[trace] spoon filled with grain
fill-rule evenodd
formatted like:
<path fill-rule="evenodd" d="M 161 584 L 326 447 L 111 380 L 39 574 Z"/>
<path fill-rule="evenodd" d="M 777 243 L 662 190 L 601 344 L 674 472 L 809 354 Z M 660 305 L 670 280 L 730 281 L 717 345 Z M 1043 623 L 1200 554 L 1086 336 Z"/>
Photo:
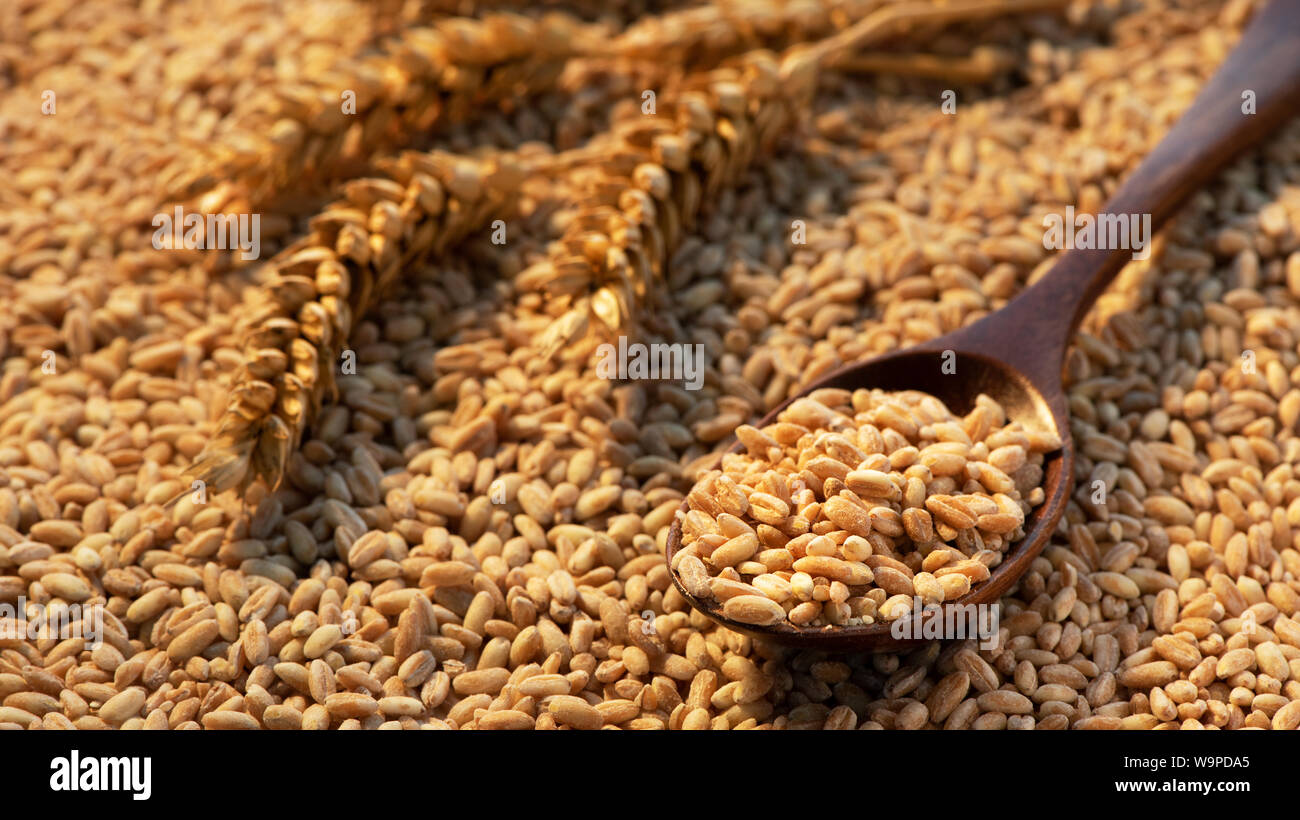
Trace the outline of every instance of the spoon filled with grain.
<path fill-rule="evenodd" d="M 676 587 L 693 607 L 733 630 L 785 644 L 825 651 L 891 651 L 935 639 L 996 637 L 997 602 L 1028 569 L 1056 531 L 1073 488 L 1075 450 L 1061 374 L 1070 339 L 1095 300 L 1130 259 L 1150 253 L 1152 234 L 1238 154 L 1265 139 L 1300 108 L 1300 5 L 1276 0 L 1257 14 L 1230 55 L 1174 127 L 1110 198 L 1103 211 L 1060 224 L 1070 247 L 1042 277 L 1000 310 L 941 338 L 845 367 L 819 380 L 754 424 L 738 427 L 736 443 L 688 494 L 667 537 L 667 555 Z M 1114 585 L 1134 582 L 1114 573 Z"/>

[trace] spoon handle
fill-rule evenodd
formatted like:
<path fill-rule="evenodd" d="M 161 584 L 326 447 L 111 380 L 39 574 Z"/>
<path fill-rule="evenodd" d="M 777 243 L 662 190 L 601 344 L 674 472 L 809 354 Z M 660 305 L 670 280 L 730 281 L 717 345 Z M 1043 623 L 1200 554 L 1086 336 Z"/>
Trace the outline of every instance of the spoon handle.
<path fill-rule="evenodd" d="M 1149 254 L 1151 235 L 1196 191 L 1211 180 L 1242 150 L 1268 137 L 1300 109 L 1300 1 L 1274 0 L 1252 20 L 1236 47 L 1180 119 L 1109 200 L 1101 214 L 1120 218 L 1131 227 L 1136 214 L 1139 227 L 1148 214 L 1150 229 L 1143 236 Z M 1061 363 L 1070 337 L 1094 301 L 1134 253 L 1130 234 L 1130 248 L 1073 248 L 1065 252 L 1043 278 L 989 318 L 958 332 L 972 348 L 981 349 L 1015 366 L 1040 384 L 1059 384 Z M 1065 234 L 1071 234 L 1073 226 L 1065 224 Z"/>

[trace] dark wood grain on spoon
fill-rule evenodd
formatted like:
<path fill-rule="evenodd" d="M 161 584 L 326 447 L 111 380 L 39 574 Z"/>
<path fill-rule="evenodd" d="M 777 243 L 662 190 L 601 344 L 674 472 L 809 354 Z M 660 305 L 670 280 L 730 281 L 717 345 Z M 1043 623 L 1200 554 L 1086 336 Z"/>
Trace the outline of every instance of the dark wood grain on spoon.
<path fill-rule="evenodd" d="M 999 310 L 966 327 L 926 343 L 842 368 L 806 387 L 803 395 L 823 387 L 921 390 L 939 398 L 957 414 L 968 412 L 981 392 L 1001 402 L 1009 417 L 1031 429 L 1056 430 L 1064 444 L 1044 462 L 1044 501 L 1026 521 L 1026 536 L 1010 548 L 989 579 L 958 600 L 944 604 L 947 609 L 996 602 L 1025 572 L 1056 530 L 1073 486 L 1074 449 L 1061 373 L 1067 345 L 1084 314 L 1134 253 L 1128 249 L 1073 249 L 1064 253 L 1043 278 Z M 1153 232 L 1164 224 L 1188 199 L 1244 150 L 1267 138 L 1300 108 L 1300 1 L 1275 0 L 1253 19 L 1236 47 L 1182 117 L 1111 198 L 1102 213 L 1116 215 L 1149 214 Z M 698 599 L 687 593 L 674 572 L 673 581 L 688 602 L 717 622 L 742 633 L 799 647 L 829 651 L 882 651 L 900 649 L 926 641 L 893 637 L 890 623 L 836 627 L 797 627 L 787 622 L 762 628 L 724 618 L 718 601 Z M 680 515 L 668 535 L 667 556 L 670 563 L 681 546 Z M 955 354 L 956 372 L 945 374 L 941 367 L 945 351 Z M 1242 112 L 1244 93 L 1254 92 L 1255 114 Z M 769 413 L 757 426 L 771 423 L 792 399 Z"/>

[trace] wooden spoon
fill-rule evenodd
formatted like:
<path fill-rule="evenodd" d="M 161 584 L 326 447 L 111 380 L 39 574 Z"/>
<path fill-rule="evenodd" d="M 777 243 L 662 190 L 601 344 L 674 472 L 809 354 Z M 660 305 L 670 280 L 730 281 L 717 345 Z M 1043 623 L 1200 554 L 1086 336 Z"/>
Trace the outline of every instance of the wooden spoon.
<path fill-rule="evenodd" d="M 1009 419 L 1021 422 L 1026 428 L 1057 432 L 1063 445 L 1044 462 L 1044 501 L 1026 521 L 1026 536 L 1010 548 L 989 578 L 960 599 L 943 605 L 951 617 L 959 606 L 996 603 L 1041 552 L 1056 529 L 1073 486 L 1074 447 L 1061 373 L 1068 342 L 1090 306 L 1135 252 L 1131 249 L 1073 249 L 1064 253 L 1043 278 L 998 311 L 941 338 L 840 369 L 805 388 L 803 395 L 820 388 L 920 390 L 938 397 L 957 414 L 970 411 L 978 394 L 985 393 L 1003 404 Z M 1112 197 L 1102 213 L 1123 216 L 1149 214 L 1152 232 L 1240 152 L 1268 137 L 1300 108 L 1300 2 L 1275 0 L 1252 21 L 1235 49 L 1173 128 Z M 675 571 L 672 578 L 681 594 L 708 617 L 736 631 L 785 644 L 823 651 L 889 651 L 924 643 L 928 630 L 897 636 L 888 621 L 856 626 L 797 627 L 786 621 L 770 626 L 752 626 L 724 617 L 718 600 L 697 598 L 685 591 Z M 681 514 L 672 526 L 666 544 L 670 567 L 681 546 Z M 757 426 L 769 424 L 793 399 L 770 412 Z M 941 615 L 936 610 L 918 620 L 926 622 Z M 1246 106 L 1253 94 L 1255 114 Z"/>

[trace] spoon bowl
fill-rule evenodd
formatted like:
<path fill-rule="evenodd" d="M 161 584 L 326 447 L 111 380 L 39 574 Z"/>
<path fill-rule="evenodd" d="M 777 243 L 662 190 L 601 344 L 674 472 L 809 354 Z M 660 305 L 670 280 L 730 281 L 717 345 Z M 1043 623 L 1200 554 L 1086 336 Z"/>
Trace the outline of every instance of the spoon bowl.
<path fill-rule="evenodd" d="M 1056 531 L 1073 486 L 1074 451 L 1061 372 L 1069 340 L 1091 305 L 1129 259 L 1150 253 L 1154 233 L 1195 193 L 1242 151 L 1264 140 L 1300 109 L 1300 2 L 1275 0 L 1256 14 L 1236 47 L 1171 130 L 1113 194 L 1095 224 L 1149 225 L 1146 236 L 1112 233 L 1108 240 L 1066 250 L 1040 279 L 1005 306 L 938 339 L 841 368 L 805 388 L 801 396 L 819 388 L 919 390 L 941 399 L 954 413 L 967 413 L 981 392 L 1000 402 L 1010 420 L 1021 422 L 1027 429 L 1057 432 L 1063 445 L 1045 458 L 1043 483 L 1044 499 L 1026 519 L 1026 536 L 1010 546 L 988 577 L 956 601 L 892 622 L 911 629 L 896 628 L 889 622 L 852 626 L 798 627 L 786 621 L 766 627 L 743 624 L 723 616 L 719 601 L 698 599 L 685 590 L 675 570 L 669 572 L 677 588 L 690 604 L 728 629 L 784 644 L 826 651 L 888 651 L 942 638 L 986 637 L 930 628 L 935 619 L 960 626 L 966 606 L 994 604 L 1025 572 Z M 681 520 L 688 508 L 685 501 L 668 534 L 666 554 L 671 569 L 682 546 Z M 1252 113 L 1242 109 L 1242 88 L 1255 92 L 1256 107 Z M 794 398 L 769 413 L 757 426 L 769 424 Z"/>
<path fill-rule="evenodd" d="M 1032 561 L 1048 543 L 1064 511 L 1072 485 L 1074 449 L 1064 414 L 1056 412 L 1040 389 L 1016 369 L 1002 361 L 976 352 L 962 352 L 942 346 L 951 336 L 920 347 L 887 353 L 862 363 L 844 366 L 808 386 L 802 395 L 821 388 L 905 390 L 921 390 L 941 400 L 951 410 L 959 415 L 970 411 L 981 392 L 1001 403 L 1009 420 L 1021 422 L 1027 429 L 1058 433 L 1063 447 L 1047 455 L 1043 463 L 1045 499 L 1026 519 L 1026 537 L 1012 544 L 999 564 L 990 568 L 990 577 L 962 597 L 921 613 L 914 620 L 846 626 L 799 627 L 787 622 L 766 626 L 747 625 L 726 617 L 718 600 L 696 598 L 686 590 L 675 572 L 671 574 L 675 585 L 690 604 L 714 621 L 732 630 L 777 643 L 833 652 L 893 650 L 926 642 L 930 621 L 940 617 L 953 623 L 969 623 L 970 606 L 994 603 L 1022 576 Z M 669 565 L 682 546 L 681 516 L 677 517 L 669 530 L 666 552 Z M 774 421 L 798 396 L 781 404 L 755 425 L 761 427 Z M 743 446 L 737 441 L 727 452 L 742 452 Z M 684 501 L 681 510 L 683 514 L 689 509 Z"/>

